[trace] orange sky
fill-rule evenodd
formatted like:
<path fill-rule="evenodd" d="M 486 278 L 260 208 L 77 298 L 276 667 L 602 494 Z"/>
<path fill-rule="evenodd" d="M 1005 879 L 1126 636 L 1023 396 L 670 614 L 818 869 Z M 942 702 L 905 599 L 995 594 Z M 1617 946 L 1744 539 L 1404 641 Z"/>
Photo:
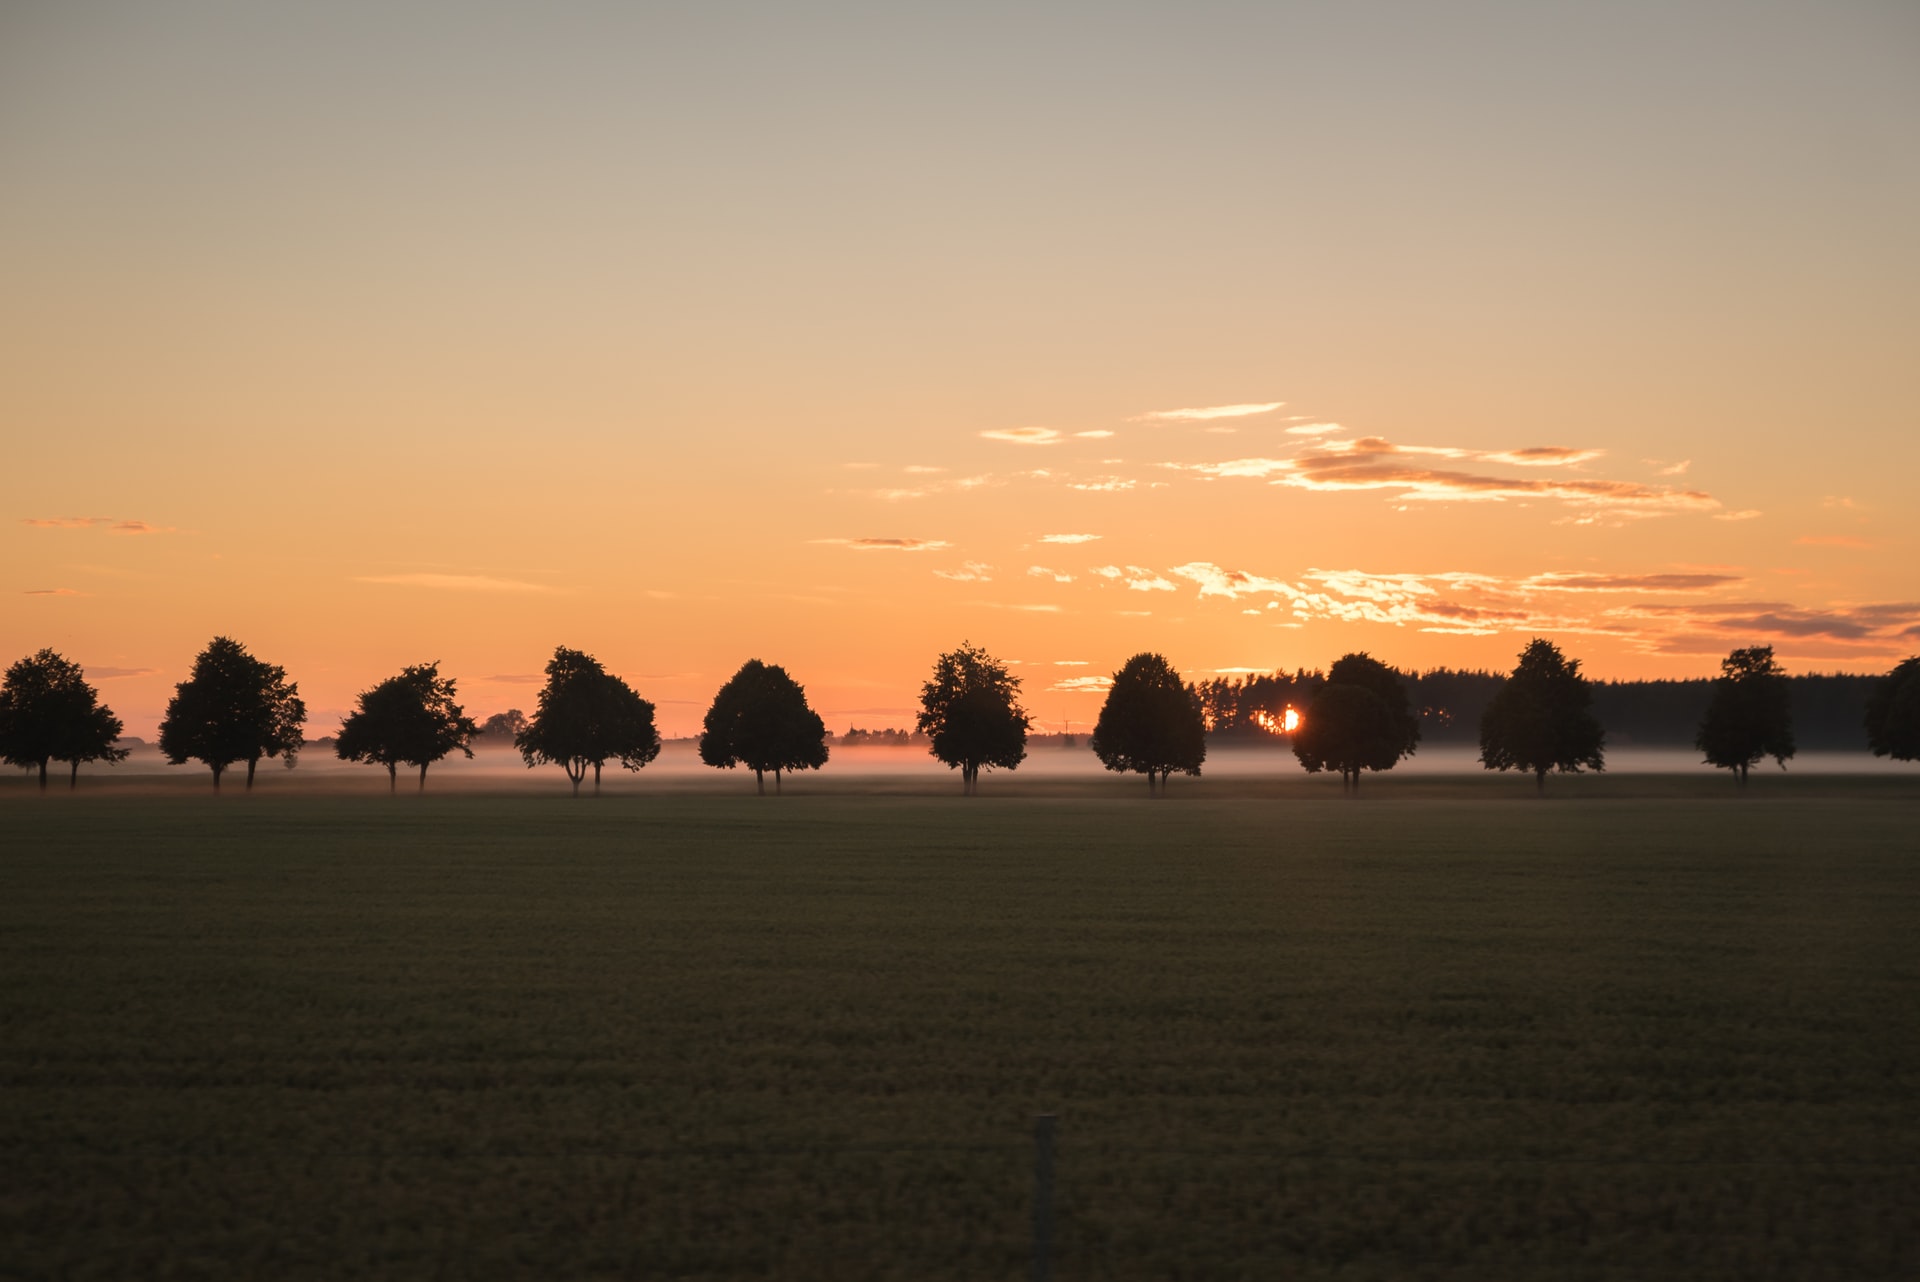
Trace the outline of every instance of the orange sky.
<path fill-rule="evenodd" d="M 1914 360 L 1920 337 L 1920 15 L 1904 4 L 1621 6 L 1581 16 L 1521 5 L 1348 7 L 1316 15 L 1210 6 L 922 14 L 836 5 L 613 16 L 562 7 L 400 5 L 357 13 L 25 4 L 0 14 L 0 433 L 0 652 L 52 646 L 85 664 L 134 733 L 147 733 L 198 647 L 223 632 L 290 669 L 327 734 L 356 691 L 408 663 L 439 658 L 479 713 L 528 706 L 555 643 L 588 649 L 658 702 L 668 733 L 691 731 L 714 688 L 748 656 L 788 665 L 835 726 L 904 724 L 932 655 L 966 637 L 1019 664 L 1042 722 L 1092 721 L 1099 677 L 1149 647 L 1194 673 L 1318 665 L 1359 647 L 1401 666 L 1506 666 L 1531 634 L 1550 635 L 1600 676 L 1700 675 L 1733 645 L 1772 642 L 1792 669 L 1879 670 L 1920 648 Z"/>

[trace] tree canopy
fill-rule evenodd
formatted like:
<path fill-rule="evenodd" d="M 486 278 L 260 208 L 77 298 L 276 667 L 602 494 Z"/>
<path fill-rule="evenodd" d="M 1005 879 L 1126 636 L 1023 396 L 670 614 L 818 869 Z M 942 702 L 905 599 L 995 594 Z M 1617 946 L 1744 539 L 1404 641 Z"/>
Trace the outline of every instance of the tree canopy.
<path fill-rule="evenodd" d="M 1557 646 L 1537 637 L 1522 651 L 1513 672 L 1485 709 L 1480 726 L 1480 759 L 1488 770 L 1522 769 L 1535 774 L 1537 790 L 1544 791 L 1544 778 L 1550 770 L 1577 774 L 1584 768 L 1604 770 L 1604 731 L 1590 710 L 1592 698 L 1586 679 L 1580 674 L 1580 660 L 1567 660 Z"/>
<path fill-rule="evenodd" d="M 1200 691 L 1183 681 L 1168 660 L 1159 654 L 1144 652 L 1132 656 L 1114 676 L 1091 738 L 1091 749 L 1109 771 L 1146 773 L 1151 795 L 1173 771 L 1199 776 L 1206 753 L 1205 717 Z"/>
<path fill-rule="evenodd" d="M 96 690 L 85 682 L 82 667 L 47 648 L 10 665 L 0 686 L 0 762 L 38 770 L 40 790 L 46 790 L 49 761 L 62 761 L 70 764 L 70 789 L 76 786 L 79 765 L 91 761 L 119 762 L 129 754 L 115 745 L 124 726 L 111 710 L 98 702 Z"/>
<path fill-rule="evenodd" d="M 1315 692 L 1292 739 L 1293 752 L 1308 773 L 1337 769 L 1342 775 L 1344 789 L 1357 790 L 1360 770 L 1385 771 L 1415 751 L 1420 735 L 1418 720 L 1411 709 L 1404 685 L 1395 671 L 1362 652 L 1345 655 L 1330 667 L 1326 683 Z"/>
<path fill-rule="evenodd" d="M 615 675 L 606 672 L 598 661 L 583 652 L 559 646 L 546 666 L 547 681 L 539 695 L 536 713 L 514 742 L 529 768 L 542 764 L 559 764 L 577 793 L 589 767 L 593 773 L 595 794 L 599 791 L 602 767 L 612 759 L 629 771 L 638 771 L 658 756 L 662 744 L 655 723 L 655 707 Z"/>
<path fill-rule="evenodd" d="M 455 679 L 439 677 L 437 662 L 409 667 L 357 696 L 357 709 L 346 717 L 335 742 L 335 754 L 342 760 L 383 765 L 389 773 L 390 791 L 397 786 L 397 765 L 408 764 L 419 768 L 419 790 L 423 790 L 428 766 L 456 750 L 472 757 L 471 741 L 479 730 L 456 701 Z"/>
<path fill-rule="evenodd" d="M 1900 761 L 1920 760 L 1920 655 L 1904 660 L 1876 685 L 1867 705 L 1865 721 L 1869 747 L 1876 756 L 1887 756 Z"/>
<path fill-rule="evenodd" d="M 1021 682 L 1007 672 L 1006 666 L 981 649 L 964 642 L 956 651 L 939 655 L 932 677 L 923 684 L 917 730 L 929 736 L 931 754 L 950 767 L 961 770 L 964 795 L 974 795 L 981 767 L 1016 768 L 1025 757 L 1030 717 L 1017 701 Z"/>
<path fill-rule="evenodd" d="M 188 680 L 177 685 L 160 727 L 159 748 L 172 765 L 198 759 L 211 768 L 216 791 L 227 768 L 238 761 L 247 762 L 247 786 L 250 790 L 260 758 L 286 755 L 290 760 L 304 742 L 302 733 L 306 712 L 296 684 L 287 680 L 284 668 L 262 662 L 231 638 L 216 637 L 196 658 Z"/>
<path fill-rule="evenodd" d="M 1694 742 L 1708 764 L 1733 771 L 1742 789 L 1746 785 L 1749 769 L 1764 757 L 1773 757 L 1782 768 L 1796 752 L 1787 680 L 1783 669 L 1776 663 L 1771 645 L 1733 650 L 1721 663 L 1722 675 L 1714 683 L 1712 695 Z"/>
<path fill-rule="evenodd" d="M 764 773 L 774 772 L 778 792 L 783 771 L 821 768 L 828 759 L 825 723 L 808 705 L 803 688 L 781 667 L 753 659 L 744 664 L 717 693 L 706 715 L 698 745 L 700 760 L 710 766 L 729 769 L 741 764 L 755 772 L 758 791 L 764 795 Z"/>
<path fill-rule="evenodd" d="M 529 721 L 520 709 L 510 709 L 490 716 L 481 724 L 477 737 L 493 741 L 497 740 L 511 743 L 528 727 Z"/>

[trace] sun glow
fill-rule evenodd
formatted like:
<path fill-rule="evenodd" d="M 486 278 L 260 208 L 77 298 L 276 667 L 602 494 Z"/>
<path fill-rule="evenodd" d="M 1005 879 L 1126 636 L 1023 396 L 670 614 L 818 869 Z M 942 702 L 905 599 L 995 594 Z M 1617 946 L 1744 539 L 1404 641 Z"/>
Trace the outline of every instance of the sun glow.
<path fill-rule="evenodd" d="M 1297 710 L 1289 704 L 1278 717 L 1262 709 L 1254 714 L 1254 722 L 1270 733 L 1279 734 L 1292 734 L 1298 727 L 1302 718 Z"/>

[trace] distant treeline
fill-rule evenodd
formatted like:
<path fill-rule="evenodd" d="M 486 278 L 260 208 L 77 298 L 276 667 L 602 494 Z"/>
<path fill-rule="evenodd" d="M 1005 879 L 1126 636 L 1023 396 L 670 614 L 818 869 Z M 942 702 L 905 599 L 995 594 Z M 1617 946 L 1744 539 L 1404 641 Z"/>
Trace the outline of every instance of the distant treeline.
<path fill-rule="evenodd" d="M 1608 747 L 1653 746 L 1691 748 L 1712 694 L 1713 679 L 1590 682 L 1593 713 L 1605 729 Z M 1235 679 L 1219 678 L 1198 684 L 1210 734 L 1218 740 L 1256 742 L 1270 737 L 1261 716 L 1277 723 L 1288 705 L 1304 710 L 1325 675 L 1304 669 Z M 1811 674 L 1788 677 L 1794 732 L 1802 750 L 1862 750 L 1867 746 L 1863 723 L 1867 703 L 1880 675 Z M 1442 669 L 1400 674 L 1420 718 L 1421 743 L 1477 745 L 1481 715 L 1508 676 L 1500 672 Z"/>

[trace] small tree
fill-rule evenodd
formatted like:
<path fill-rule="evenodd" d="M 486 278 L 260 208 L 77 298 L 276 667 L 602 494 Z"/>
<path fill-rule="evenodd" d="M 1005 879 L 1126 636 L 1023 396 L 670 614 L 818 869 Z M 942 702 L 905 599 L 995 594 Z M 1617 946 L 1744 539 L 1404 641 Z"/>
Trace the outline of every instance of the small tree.
<path fill-rule="evenodd" d="M 1404 685 L 1395 671 L 1362 652 L 1345 655 L 1331 666 L 1325 683 L 1317 690 L 1292 738 L 1293 753 L 1308 773 L 1337 769 L 1342 773 L 1343 790 L 1357 793 L 1360 770 L 1385 771 L 1415 751 L 1420 735 L 1418 720 L 1411 710 Z"/>
<path fill-rule="evenodd" d="M 595 795 L 599 792 L 602 767 L 609 760 L 618 760 L 623 768 L 636 772 L 657 757 L 662 746 L 654 721 L 655 705 L 643 699 L 621 679 L 609 673 L 589 654 L 559 646 L 546 666 L 547 682 L 541 691 L 535 715 L 514 741 L 529 769 L 540 764 L 560 764 L 570 780 L 575 797 L 589 767 L 593 771 Z"/>
<path fill-rule="evenodd" d="M 1865 724 L 1869 746 L 1875 756 L 1887 756 L 1900 761 L 1920 761 L 1920 656 L 1909 658 L 1898 665 L 1875 687 L 1866 707 Z"/>
<path fill-rule="evenodd" d="M 1776 663 L 1771 645 L 1734 650 L 1721 662 L 1722 676 L 1715 681 L 1711 698 L 1695 739 L 1708 764 L 1733 771 L 1742 789 L 1746 786 L 1749 769 L 1764 757 L 1772 756 L 1784 771 L 1787 760 L 1795 755 L 1789 686 L 1783 669 Z"/>
<path fill-rule="evenodd" d="M 472 758 L 471 741 L 479 729 L 456 701 L 455 679 L 439 677 L 436 663 L 409 667 L 358 696 L 358 708 L 344 720 L 334 747 L 341 760 L 384 765 L 389 772 L 391 793 L 397 786 L 397 766 L 403 762 L 419 768 L 418 790 L 423 792 L 428 766 L 457 750 Z"/>
<path fill-rule="evenodd" d="M 778 794 L 783 770 L 820 769 L 828 759 L 825 722 L 808 705 L 804 690 L 783 668 L 754 659 L 744 664 L 716 695 L 706 715 L 698 745 L 700 759 L 710 766 L 730 769 L 739 764 L 755 771 L 758 792 L 764 796 L 764 772 L 774 772 Z"/>
<path fill-rule="evenodd" d="M 123 727 L 110 709 L 98 703 L 96 690 L 85 682 L 82 668 L 47 648 L 10 665 L 0 686 L 0 761 L 27 769 L 37 768 L 40 791 L 46 791 L 49 761 L 58 760 L 70 763 L 70 790 L 77 786 L 78 766 L 87 761 L 119 762 L 129 754 L 115 745 Z"/>
<path fill-rule="evenodd" d="M 1483 714 L 1480 729 L 1481 761 L 1488 770 L 1524 769 L 1535 774 L 1537 791 L 1544 792 L 1544 779 L 1550 770 L 1577 774 L 1584 768 L 1604 770 L 1604 730 L 1589 710 L 1591 694 L 1577 659 L 1569 661 L 1553 643 L 1536 638 L 1522 651 L 1513 673 L 1497 692 Z"/>
<path fill-rule="evenodd" d="M 929 736 L 931 755 L 962 773 L 963 795 L 975 795 L 980 768 L 995 766 L 1014 770 L 1024 758 L 1030 718 L 1017 701 L 1021 682 L 984 651 L 963 642 L 956 651 L 939 656 L 931 679 L 924 683 L 916 729 Z"/>
<path fill-rule="evenodd" d="M 1167 659 L 1152 652 L 1132 656 L 1114 676 L 1091 739 L 1092 750 L 1109 771 L 1146 773 L 1150 796 L 1158 789 L 1163 795 L 1166 778 L 1176 770 L 1197 777 L 1206 754 L 1205 724 L 1200 692 L 1183 681 Z"/>
<path fill-rule="evenodd" d="M 294 683 L 287 681 L 284 668 L 259 661 L 230 638 L 216 637 L 196 658 L 188 680 L 178 684 L 160 726 L 159 747 L 171 765 L 197 759 L 210 766 L 217 791 L 225 769 L 239 761 L 247 762 L 247 789 L 251 788 L 261 758 L 296 754 L 303 742 L 305 707 Z"/>
<path fill-rule="evenodd" d="M 481 725 L 477 736 L 490 742 L 504 742 L 510 745 L 530 724 L 523 712 L 518 709 L 510 709 L 505 712 L 495 714 L 487 718 Z"/>

